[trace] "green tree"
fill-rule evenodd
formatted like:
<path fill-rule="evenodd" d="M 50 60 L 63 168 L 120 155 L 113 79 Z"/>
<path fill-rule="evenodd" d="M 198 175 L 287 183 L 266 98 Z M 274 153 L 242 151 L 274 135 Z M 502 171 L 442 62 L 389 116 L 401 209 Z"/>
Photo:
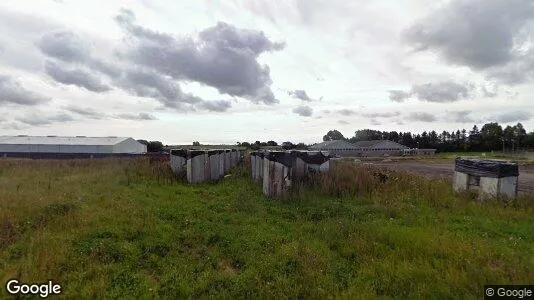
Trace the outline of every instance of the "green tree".
<path fill-rule="evenodd" d="M 323 141 L 344 140 L 346 140 L 346 138 L 337 130 L 331 130 L 324 136 L 323 137 Z"/>
<path fill-rule="evenodd" d="M 481 129 L 481 134 L 484 150 L 497 150 L 502 148 L 503 134 L 503 130 L 501 126 L 496 122 L 492 122 L 484 125 Z"/>

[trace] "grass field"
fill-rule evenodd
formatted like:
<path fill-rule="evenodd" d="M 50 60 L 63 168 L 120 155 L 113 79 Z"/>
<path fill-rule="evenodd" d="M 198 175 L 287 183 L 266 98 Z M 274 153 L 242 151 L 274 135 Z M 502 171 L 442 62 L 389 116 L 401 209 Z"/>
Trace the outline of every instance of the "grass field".
<path fill-rule="evenodd" d="M 247 298 L 376 298 L 482 298 L 484 284 L 533 284 L 534 277 L 534 197 L 524 197 L 515 201 L 478 203 L 468 195 L 453 196 L 448 180 L 429 180 L 403 173 L 378 174 L 376 170 L 341 163 L 331 172 L 316 178 L 314 188 L 302 188 L 286 199 L 272 200 L 263 197 L 260 185 L 251 182 L 246 168 L 236 166 L 229 177 L 216 184 L 187 185 L 173 178 L 165 163 L 150 163 L 146 160 L 105 159 L 80 161 L 28 161 L 0 160 L 0 281 L 3 286 L 8 279 L 17 278 L 24 282 L 45 282 L 50 279 L 62 285 L 64 298 L 182 298 L 186 297 Z M 0 298 L 8 296 L 2 286 Z"/>

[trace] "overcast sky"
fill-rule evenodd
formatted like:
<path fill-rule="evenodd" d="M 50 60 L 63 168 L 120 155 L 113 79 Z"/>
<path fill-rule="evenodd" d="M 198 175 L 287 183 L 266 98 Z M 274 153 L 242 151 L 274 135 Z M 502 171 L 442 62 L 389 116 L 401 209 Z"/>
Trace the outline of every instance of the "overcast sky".
<path fill-rule="evenodd" d="M 312 143 L 319 141 L 328 130 L 337 129 L 350 138 L 357 129 L 371 128 L 382 130 L 413 131 L 469 128 L 492 121 L 508 124 L 523 123 L 527 130 L 534 130 L 534 46 L 534 0 L 463 0 L 441 1 L 419 0 L 291 0 L 283 1 L 261 0 L 157 0 L 107 1 L 103 0 L 1 0 L 0 5 L 0 109 L 0 134 L 122 136 L 162 141 L 166 144 L 193 143 L 234 143 L 240 141 L 270 140 Z"/>

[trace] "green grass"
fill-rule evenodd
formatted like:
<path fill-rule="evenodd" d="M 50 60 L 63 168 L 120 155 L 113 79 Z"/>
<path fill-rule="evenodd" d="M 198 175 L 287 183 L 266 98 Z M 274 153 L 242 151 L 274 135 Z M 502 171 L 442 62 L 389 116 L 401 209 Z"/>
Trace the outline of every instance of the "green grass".
<path fill-rule="evenodd" d="M 376 170 L 339 163 L 330 173 L 314 178 L 314 187 L 304 188 L 281 200 L 263 198 L 260 185 L 250 181 L 246 167 L 235 167 L 231 176 L 215 184 L 209 183 L 192 186 L 172 177 L 165 163 L 114 159 L 110 160 L 63 161 L 24 161 L 0 160 L 0 282 L 3 287 L 9 278 L 18 278 L 25 282 L 43 282 L 51 279 L 62 285 L 64 298 L 208 298 L 481 298 L 484 284 L 526 284 L 534 282 L 534 200 L 530 197 L 504 202 L 477 203 L 468 195 L 453 196 L 448 180 L 428 180 L 398 172 L 380 173 Z M 8 296 L 2 286 L 0 298 Z"/>

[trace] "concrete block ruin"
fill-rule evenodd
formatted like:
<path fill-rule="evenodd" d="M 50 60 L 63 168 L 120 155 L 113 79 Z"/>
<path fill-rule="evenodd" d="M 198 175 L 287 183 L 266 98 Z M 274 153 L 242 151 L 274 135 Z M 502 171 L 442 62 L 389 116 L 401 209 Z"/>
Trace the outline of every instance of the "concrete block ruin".
<path fill-rule="evenodd" d="M 205 169 L 207 157 L 207 154 L 205 150 L 188 150 L 187 169 L 187 179 L 189 183 L 198 183 L 202 182 L 206 180 L 206 173 Z"/>
<path fill-rule="evenodd" d="M 171 169 L 173 173 L 181 176 L 182 175 L 186 173 L 187 163 L 187 151 L 183 149 L 174 149 L 170 151 L 170 163 Z"/>
<path fill-rule="evenodd" d="M 219 172 L 219 159 L 220 159 L 219 155 L 219 151 L 215 150 L 211 150 L 207 151 L 208 158 L 207 163 L 209 166 L 209 180 L 218 180 L 221 176 Z"/>
<path fill-rule="evenodd" d="M 225 166 L 225 174 L 232 168 L 231 161 L 231 150 L 227 149 L 224 154 Z"/>
<path fill-rule="evenodd" d="M 251 165 L 251 176 L 254 181 L 261 181 L 263 177 L 263 164 L 264 152 L 260 152 L 256 151 L 251 153 L 250 157 Z"/>
<path fill-rule="evenodd" d="M 480 198 L 495 197 L 499 197 L 516 198 L 518 191 L 518 183 L 519 169 L 517 163 L 509 163 L 500 161 L 475 159 L 456 158 L 455 165 L 455 171 L 453 179 L 453 188 L 455 192 L 470 190 L 478 192 Z"/>
<path fill-rule="evenodd" d="M 323 172 L 328 171 L 330 156 L 319 151 L 272 151 L 263 153 L 263 158 L 260 157 L 259 152 L 256 152 L 254 156 L 253 178 L 257 181 L 261 170 L 261 180 L 263 187 L 263 192 L 265 196 L 272 197 L 276 197 L 285 195 L 290 191 L 293 180 L 300 180 L 308 178 L 312 174 L 318 172 Z"/>
<path fill-rule="evenodd" d="M 181 177 L 186 177 L 188 182 L 193 184 L 208 181 L 214 181 L 218 180 L 228 173 L 231 168 L 237 164 L 238 152 L 234 150 L 227 149 L 195 150 L 174 149 L 170 151 L 170 165 L 172 172 Z M 234 153 L 234 158 L 232 161 L 232 153 Z"/>

